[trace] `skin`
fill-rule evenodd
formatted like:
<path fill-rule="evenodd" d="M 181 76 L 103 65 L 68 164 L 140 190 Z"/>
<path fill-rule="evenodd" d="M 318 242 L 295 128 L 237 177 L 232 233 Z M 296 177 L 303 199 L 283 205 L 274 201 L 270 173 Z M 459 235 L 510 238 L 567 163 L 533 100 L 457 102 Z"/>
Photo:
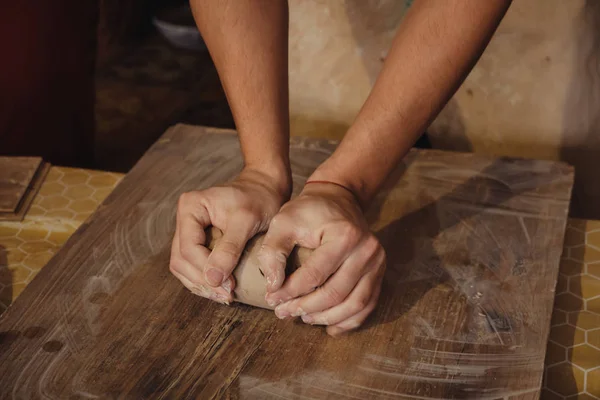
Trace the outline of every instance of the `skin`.
<path fill-rule="evenodd" d="M 183 195 L 178 206 L 177 228 L 172 249 L 171 270 L 191 291 L 221 302 L 231 302 L 231 289 L 235 283 L 230 276 L 248 239 L 257 233 L 267 231 L 259 257 L 268 284 L 267 303 L 276 306 L 275 313 L 280 318 L 300 316 L 305 323 L 326 325 L 328 334 L 336 335 L 359 327 L 376 306 L 385 269 L 385 252 L 369 229 L 363 213 L 389 174 L 457 89 L 482 53 L 510 4 L 510 0 L 416 0 L 400 26 L 380 74 L 367 100 L 336 151 L 314 172 L 309 181 L 326 181 L 331 183 L 308 183 L 298 197 L 288 202 L 291 182 L 288 153 L 289 132 L 287 64 L 287 2 L 268 0 L 191 0 L 197 23 L 217 68 L 236 122 L 246 165 L 239 178 L 230 184 Z M 316 249 L 303 266 L 284 281 L 285 260 L 295 245 Z M 203 229 L 213 224 L 225 232 L 220 246 L 210 253 L 206 247 Z"/>

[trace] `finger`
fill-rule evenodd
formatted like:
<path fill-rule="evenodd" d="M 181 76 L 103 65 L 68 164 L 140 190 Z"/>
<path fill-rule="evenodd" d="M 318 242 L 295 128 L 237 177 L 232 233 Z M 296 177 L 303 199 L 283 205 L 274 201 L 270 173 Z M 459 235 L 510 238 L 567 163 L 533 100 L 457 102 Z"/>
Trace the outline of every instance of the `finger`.
<path fill-rule="evenodd" d="M 338 240 L 325 243 L 318 247 L 309 257 L 304 264 L 288 277 L 281 288 L 275 292 L 267 295 L 267 301 L 271 301 L 275 304 L 279 304 L 311 292 L 324 283 L 342 264 L 347 256 L 347 247 L 343 241 Z"/>
<path fill-rule="evenodd" d="M 356 329 L 361 326 L 373 311 L 376 308 L 381 290 L 380 285 L 373 294 L 372 298 L 368 305 L 361 311 L 353 316 L 342 322 L 332 326 L 328 326 L 326 329 L 327 333 L 332 336 L 338 336 L 349 331 Z"/>
<path fill-rule="evenodd" d="M 200 226 L 195 221 L 185 217 L 179 225 L 182 228 L 178 229 L 179 247 L 178 252 L 185 264 L 193 267 L 193 271 L 190 269 L 188 278 L 194 281 L 198 281 L 199 277 L 203 276 L 204 267 L 206 264 L 211 251 L 203 245 L 202 239 L 197 239 L 204 237 L 194 231 Z"/>
<path fill-rule="evenodd" d="M 172 271 L 173 275 L 179 279 L 186 288 L 187 288 L 193 293 L 201 297 L 202 297 L 225 304 L 230 304 L 233 300 L 232 295 L 226 293 L 225 289 L 221 287 L 217 288 L 210 287 L 209 285 L 205 285 L 194 283 L 190 281 L 184 276 L 175 271 Z"/>
<path fill-rule="evenodd" d="M 222 237 L 218 240 L 208 258 L 205 270 L 205 278 L 208 284 L 214 287 L 220 286 L 226 278 L 230 277 L 238 262 L 248 240 L 256 233 L 257 227 L 252 218 L 240 216 L 235 214 L 230 217 L 230 221 L 232 221 L 224 232 Z"/>
<path fill-rule="evenodd" d="M 205 229 L 210 223 L 210 218 L 207 210 L 203 205 L 191 206 L 184 200 L 180 200 L 180 204 L 177 214 L 177 224 L 176 231 L 179 235 L 179 253 L 185 260 L 200 271 L 204 270 L 210 252 L 205 246 L 206 238 Z M 187 198 L 183 194 L 182 199 Z"/>
<path fill-rule="evenodd" d="M 233 300 L 232 293 L 235 283 L 232 279 L 225 287 L 212 288 L 204 283 L 203 275 L 200 271 L 178 255 L 179 240 L 177 232 L 173 240 L 170 264 L 170 272 L 181 281 L 183 285 L 195 294 L 209 299 L 228 304 Z"/>
<path fill-rule="evenodd" d="M 282 285 L 285 279 L 285 271 L 287 260 L 295 245 L 292 222 L 284 219 L 280 216 L 276 216 L 272 221 L 267 232 L 257 255 L 257 259 L 260 264 L 260 268 L 266 279 L 267 283 L 267 292 L 270 293 L 279 289 Z M 269 304 L 273 306 L 277 304 Z M 269 301 L 267 295 L 267 302 Z"/>
<path fill-rule="evenodd" d="M 344 302 L 327 310 L 309 315 L 302 316 L 303 321 L 307 323 L 321 325 L 336 325 L 347 320 L 360 313 L 365 309 L 372 307 L 372 300 L 373 294 L 380 290 L 382 271 L 383 267 L 372 268 L 362 278 Z"/>
<path fill-rule="evenodd" d="M 192 263 L 184 258 L 181 253 L 180 235 L 181 229 L 179 229 L 179 221 L 177 225 L 174 238 L 172 245 L 172 261 L 174 256 L 177 264 L 181 264 L 182 262 L 185 264 L 186 278 L 192 282 L 200 282 L 205 280 L 202 276 L 202 268 L 192 264 Z M 194 246 L 194 251 L 197 252 L 196 260 L 204 266 L 210 254 L 210 250 L 204 246 L 200 245 Z M 235 281 L 232 276 L 228 279 L 225 279 L 221 285 L 225 290 L 228 295 L 232 292 L 235 287 Z M 205 241 L 205 233 L 202 229 L 202 233 Z M 185 221 L 189 221 L 189 219 L 185 219 Z M 180 257 L 181 261 L 177 261 Z"/>
<path fill-rule="evenodd" d="M 296 316 L 309 315 L 329 309 L 341 303 L 346 299 L 369 268 L 373 268 L 378 261 L 379 253 L 375 253 L 363 251 L 356 251 L 344 261 L 339 269 L 321 286 L 313 292 L 283 304 L 277 308 L 276 313 L 279 316 Z"/>
<path fill-rule="evenodd" d="M 385 267 L 381 269 L 377 285 L 370 302 L 363 310 L 344 321 L 332 326 L 327 327 L 326 332 L 332 336 L 337 336 L 341 334 L 355 329 L 362 325 L 376 307 L 382 290 L 382 282 L 384 278 Z"/>

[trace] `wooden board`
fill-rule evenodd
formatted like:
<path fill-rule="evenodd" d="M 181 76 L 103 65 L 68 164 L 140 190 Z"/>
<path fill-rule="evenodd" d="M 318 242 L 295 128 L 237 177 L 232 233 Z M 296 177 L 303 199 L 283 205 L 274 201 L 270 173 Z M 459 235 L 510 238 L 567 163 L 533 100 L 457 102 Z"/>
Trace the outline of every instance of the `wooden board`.
<path fill-rule="evenodd" d="M 42 162 L 41 158 L 37 157 L 0 157 L 0 212 L 8 213 L 9 212 L 15 212 L 21 203 L 29 185 Z"/>
<path fill-rule="evenodd" d="M 50 163 L 42 162 L 41 163 L 35 172 L 24 192 L 20 201 L 17 207 L 14 211 L 8 211 L 6 212 L 0 211 L 0 221 L 22 221 L 34 199 L 42 185 L 50 169 L 51 165 Z"/>
<path fill-rule="evenodd" d="M 151 149 L 86 223 L 79 229 L 0 319 L 0 398 L 240 398 L 247 399 L 312 398 L 353 399 L 487 398 L 534 399 L 539 393 L 548 331 L 573 175 L 571 167 L 553 162 L 486 158 L 482 156 L 434 151 L 412 151 L 398 168 L 367 215 L 388 253 L 388 268 L 380 304 L 364 329 L 339 339 L 328 337 L 322 328 L 277 319 L 272 312 L 243 305 L 223 306 L 192 295 L 168 272 L 169 247 L 173 232 L 176 201 L 181 192 L 209 187 L 234 177 L 243 165 L 236 136 L 214 130 L 180 125 L 169 130 Z M 294 138 L 291 148 L 295 188 L 299 189 L 310 172 L 333 152 L 335 142 Z"/>

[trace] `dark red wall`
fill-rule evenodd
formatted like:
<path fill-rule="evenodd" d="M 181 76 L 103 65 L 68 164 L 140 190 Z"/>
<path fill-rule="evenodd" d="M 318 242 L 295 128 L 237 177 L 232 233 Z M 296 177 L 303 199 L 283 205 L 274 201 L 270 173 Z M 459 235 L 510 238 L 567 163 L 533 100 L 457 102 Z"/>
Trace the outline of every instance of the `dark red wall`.
<path fill-rule="evenodd" d="M 0 155 L 40 155 L 53 164 L 86 166 L 92 164 L 94 122 L 93 118 L 94 90 L 93 77 L 96 49 L 97 5 L 96 1 L 80 0 L 13 0 L 0 2 Z"/>

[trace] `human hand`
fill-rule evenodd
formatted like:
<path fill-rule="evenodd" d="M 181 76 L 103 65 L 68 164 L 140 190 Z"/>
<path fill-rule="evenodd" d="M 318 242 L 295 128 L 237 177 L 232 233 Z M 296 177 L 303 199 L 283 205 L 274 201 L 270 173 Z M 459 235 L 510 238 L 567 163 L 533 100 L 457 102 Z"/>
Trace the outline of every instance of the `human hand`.
<path fill-rule="evenodd" d="M 359 327 L 375 307 L 378 299 L 385 268 L 385 252 L 375 236 L 369 231 L 367 222 L 354 196 L 346 189 L 331 183 L 311 183 L 306 185 L 301 194 L 283 206 L 271 222 L 258 257 L 267 280 L 267 302 L 272 306 L 276 306 L 275 313 L 280 318 L 300 316 L 305 323 L 327 325 L 327 332 L 332 336 Z M 285 262 L 295 245 L 315 250 L 302 266 L 285 280 Z"/>
<path fill-rule="evenodd" d="M 266 230 L 272 218 L 289 197 L 291 184 L 288 178 L 282 179 L 257 170 L 245 168 L 233 182 L 201 191 L 195 191 L 182 194 L 178 202 L 176 229 L 171 249 L 170 270 L 189 290 L 198 295 L 223 303 L 230 303 L 233 299 L 233 290 L 236 282 L 231 274 L 238 262 L 247 241 L 256 234 Z M 223 236 L 211 253 L 207 247 L 205 229 L 212 225 L 223 231 Z"/>

